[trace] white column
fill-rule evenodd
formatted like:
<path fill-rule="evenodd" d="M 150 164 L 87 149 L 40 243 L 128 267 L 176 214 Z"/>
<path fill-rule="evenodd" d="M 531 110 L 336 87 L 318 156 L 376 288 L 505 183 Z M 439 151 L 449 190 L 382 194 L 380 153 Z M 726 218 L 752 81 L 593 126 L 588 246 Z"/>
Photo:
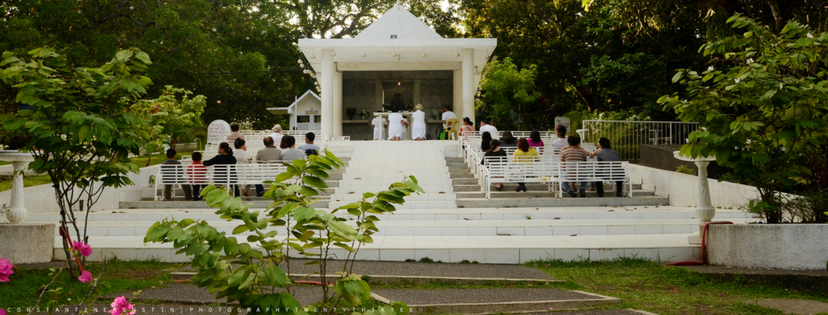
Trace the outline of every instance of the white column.
<path fill-rule="evenodd" d="M 463 99 L 462 84 L 462 74 L 461 70 L 454 70 L 453 73 L 453 111 L 458 118 L 462 120 L 464 116 L 462 103 Z"/>
<path fill-rule="evenodd" d="M 329 139 L 333 134 L 333 84 L 334 68 L 332 50 L 330 49 L 323 49 L 321 55 L 322 62 L 321 67 L 321 73 L 317 73 L 321 79 L 320 83 L 321 93 L 321 118 L 322 116 L 321 129 L 322 139 Z"/>
<path fill-rule="evenodd" d="M 12 161 L 13 169 L 13 177 L 12 190 L 10 200 L 10 209 L 6 216 L 9 221 L 13 223 L 22 223 L 27 218 L 28 212 L 24 205 L 24 188 L 23 173 L 29 163 L 28 161 Z"/>
<path fill-rule="evenodd" d="M 414 105 L 421 103 L 421 83 L 419 79 L 416 79 L 414 82 L 412 94 L 412 101 Z M 429 106 L 434 104 L 424 104 L 424 106 Z"/>
<path fill-rule="evenodd" d="M 342 121 L 343 119 L 342 96 L 342 73 L 338 71 L 335 71 L 333 77 L 333 106 L 332 135 L 337 136 L 343 136 L 343 125 Z"/>
<path fill-rule="evenodd" d="M 474 49 L 462 49 L 462 62 L 461 66 L 462 76 L 462 112 L 464 116 L 469 118 L 476 123 L 474 108 L 474 96 L 476 89 L 474 85 L 474 66 L 473 62 L 474 58 Z"/>

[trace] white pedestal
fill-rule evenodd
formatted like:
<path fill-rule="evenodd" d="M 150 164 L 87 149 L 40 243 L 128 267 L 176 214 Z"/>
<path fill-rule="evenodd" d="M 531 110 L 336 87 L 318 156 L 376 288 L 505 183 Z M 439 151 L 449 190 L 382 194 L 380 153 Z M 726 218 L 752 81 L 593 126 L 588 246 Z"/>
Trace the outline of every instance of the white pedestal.
<path fill-rule="evenodd" d="M 715 208 L 712 207 L 712 203 L 710 195 L 710 191 L 707 177 L 708 177 L 707 167 L 711 161 L 715 161 L 715 157 L 688 158 L 680 155 L 679 151 L 674 151 L 674 157 L 680 160 L 687 161 L 691 161 L 696 164 L 698 171 L 698 204 L 696 210 L 696 217 L 699 221 L 699 231 L 688 237 L 689 244 L 694 245 L 701 245 L 701 234 L 706 223 L 711 222 L 715 215 Z"/>
<path fill-rule="evenodd" d="M 28 212 L 24 205 L 24 189 L 23 174 L 28 165 L 33 159 L 30 153 L 27 153 L 14 150 L 2 150 L 0 153 L 0 160 L 12 162 L 13 168 L 13 183 L 9 205 L 10 209 L 6 216 L 7 219 L 12 223 L 23 223 L 27 217 Z"/>

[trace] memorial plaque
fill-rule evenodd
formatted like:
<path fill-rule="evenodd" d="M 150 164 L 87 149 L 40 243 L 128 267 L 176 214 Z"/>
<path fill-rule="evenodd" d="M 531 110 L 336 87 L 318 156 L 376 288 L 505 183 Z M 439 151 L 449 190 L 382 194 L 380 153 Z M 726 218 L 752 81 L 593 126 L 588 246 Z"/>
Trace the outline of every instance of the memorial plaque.
<path fill-rule="evenodd" d="M 208 127 L 207 144 L 218 144 L 222 142 L 226 142 L 226 136 L 231 132 L 230 125 L 226 121 L 222 120 L 213 120 Z"/>

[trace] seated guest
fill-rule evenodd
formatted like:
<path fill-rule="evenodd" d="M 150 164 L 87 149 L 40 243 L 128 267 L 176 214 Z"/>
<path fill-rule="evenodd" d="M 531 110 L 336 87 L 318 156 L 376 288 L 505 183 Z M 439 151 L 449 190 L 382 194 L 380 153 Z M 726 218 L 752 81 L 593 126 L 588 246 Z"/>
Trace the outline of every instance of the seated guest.
<path fill-rule="evenodd" d="M 481 120 L 480 122 L 480 126 L 479 130 L 482 134 L 482 132 L 489 132 L 492 138 L 495 139 L 499 139 L 500 135 L 496 127 L 493 126 L 489 124 L 487 120 Z"/>
<path fill-rule="evenodd" d="M 462 136 L 464 132 L 471 132 L 475 131 L 475 128 L 473 123 L 468 116 L 463 119 L 463 124 L 458 132 L 458 136 Z"/>
<path fill-rule="evenodd" d="M 163 182 L 179 183 L 181 175 L 183 175 L 181 163 L 176 160 L 177 151 L 171 148 L 166 151 L 167 160 L 163 162 L 161 166 L 162 172 L 162 178 Z M 171 201 L 171 194 L 172 184 L 165 184 L 163 191 L 164 201 Z M 192 193 L 189 185 L 181 185 L 185 195 L 185 200 L 192 200 Z"/>
<path fill-rule="evenodd" d="M 621 161 L 620 153 L 610 147 L 610 142 L 607 138 L 603 137 L 599 139 L 598 144 L 599 149 L 595 151 L 591 156 L 596 157 L 598 161 Z M 623 197 L 623 181 L 616 181 L 616 197 Z M 597 189 L 597 193 L 599 197 L 603 197 L 604 193 L 603 185 L 603 181 L 596 181 L 595 184 Z"/>
<path fill-rule="evenodd" d="M 192 188 L 193 200 L 202 200 L 202 197 L 200 195 L 200 191 L 205 187 L 207 182 L 206 179 L 207 169 L 202 163 L 202 153 L 198 152 L 194 152 L 192 155 L 192 164 L 187 168 L 186 173 L 189 182 Z"/>
<path fill-rule="evenodd" d="M 580 147 L 580 138 L 577 136 L 570 136 L 567 138 L 569 146 L 560 151 L 560 157 L 562 164 L 562 168 L 565 172 L 565 176 L 568 175 L 573 176 L 577 174 L 575 163 L 586 162 L 590 154 L 588 151 Z M 563 181 L 562 183 L 562 187 L 571 197 L 575 197 L 578 195 L 567 181 Z M 580 182 L 580 187 L 579 192 L 581 197 L 586 197 L 586 193 L 585 193 L 587 182 Z"/>
<path fill-rule="evenodd" d="M 566 127 L 562 125 L 558 125 L 556 128 L 556 132 L 558 137 L 552 144 L 555 150 L 559 151 L 565 148 L 569 145 L 566 137 L 567 129 Z"/>
<path fill-rule="evenodd" d="M 517 140 L 510 131 L 504 131 L 502 137 L 501 135 L 500 140 L 501 146 L 506 147 L 515 147 L 517 144 Z"/>
<path fill-rule="evenodd" d="M 530 138 L 528 139 L 527 140 L 531 148 L 532 147 L 544 147 L 544 143 L 541 139 L 540 134 L 538 130 L 532 130 L 530 134 Z"/>
<path fill-rule="evenodd" d="M 532 163 L 536 160 L 534 159 L 539 156 L 539 155 L 535 149 L 530 147 L 526 138 L 520 138 L 517 142 L 517 148 L 514 153 L 512 160 L 514 162 L 519 162 L 523 164 Z M 522 191 L 526 193 L 527 189 L 524 182 L 520 182 L 515 190 L 517 192 Z"/>
<path fill-rule="evenodd" d="M 304 151 L 307 156 L 314 155 L 318 155 L 318 151 L 321 150 L 319 146 L 314 144 L 315 136 L 316 135 L 312 132 L 308 132 L 305 136 L 305 143 L 299 146 L 298 149 Z"/>
<path fill-rule="evenodd" d="M 245 140 L 244 135 L 240 134 L 239 131 L 239 125 L 237 124 L 233 124 L 229 127 L 231 128 L 231 133 L 229 133 L 226 137 L 228 143 L 231 143 L 237 139 L 240 139 Z"/>
<path fill-rule="evenodd" d="M 245 139 L 236 139 L 234 142 L 234 149 L 235 147 L 234 156 L 237 160 L 237 164 L 250 164 L 252 157 L 250 157 L 247 151 Z M 244 185 L 241 190 L 243 196 L 249 196 L 248 192 L 249 188 L 249 185 Z"/>
<path fill-rule="evenodd" d="M 452 112 L 450 105 L 444 105 L 444 111 L 441 116 L 442 126 L 443 126 L 443 130 L 449 130 L 450 126 L 447 125 L 447 121 L 451 119 L 457 119 L 457 118 L 456 114 Z"/>
<path fill-rule="evenodd" d="M 256 157 L 257 164 L 267 164 L 273 162 L 282 160 L 281 153 L 279 149 L 275 147 L 273 139 L 269 136 L 263 139 L 263 143 L 266 147 L 259 150 Z M 258 183 L 255 187 L 257 195 L 260 197 L 264 195 L 264 186 Z"/>
<path fill-rule="evenodd" d="M 488 132 L 482 132 L 481 136 L 481 140 L 482 140 L 479 144 L 480 150 L 485 152 L 489 150 L 490 148 L 492 138 L 490 133 Z"/>
<path fill-rule="evenodd" d="M 233 186 L 234 196 L 239 196 L 239 189 L 238 185 L 234 185 L 237 181 L 237 177 L 234 166 L 237 161 L 233 155 L 233 151 L 225 141 L 219 144 L 218 155 L 208 160 L 203 162 L 203 166 L 220 165 L 214 169 L 214 183 L 219 184 L 224 184 L 228 186 L 228 191 L 232 185 Z"/>
<path fill-rule="evenodd" d="M 281 125 L 277 124 L 272 128 L 273 133 L 269 136 L 273 139 L 274 143 L 281 143 L 282 133 L 281 135 L 282 129 Z"/>
<path fill-rule="evenodd" d="M 285 161 L 291 162 L 295 160 L 306 160 L 306 156 L 304 151 L 295 148 L 295 138 L 292 136 L 285 136 L 283 137 L 286 149 L 282 150 L 282 159 Z"/>
<path fill-rule="evenodd" d="M 483 161 L 481 161 L 481 165 L 485 163 L 485 157 L 506 157 L 507 155 L 505 151 L 500 149 L 500 145 L 498 140 L 497 140 L 492 139 L 490 143 L 490 149 L 485 152 Z M 503 189 L 503 183 L 498 183 L 498 186 L 495 188 L 499 191 Z"/>

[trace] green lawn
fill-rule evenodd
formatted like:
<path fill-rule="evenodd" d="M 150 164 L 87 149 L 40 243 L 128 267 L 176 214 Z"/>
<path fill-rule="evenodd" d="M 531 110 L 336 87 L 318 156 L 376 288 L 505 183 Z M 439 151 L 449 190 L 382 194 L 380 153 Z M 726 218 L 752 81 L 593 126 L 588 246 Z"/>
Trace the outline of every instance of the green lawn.
<path fill-rule="evenodd" d="M 154 262 L 134 262 L 112 261 L 107 264 L 106 269 L 100 280 L 97 292 L 100 296 L 113 293 L 136 291 L 141 289 L 164 284 L 170 282 L 169 273 L 182 265 Z M 0 306 L 9 307 L 34 307 L 37 303 L 39 291 L 52 280 L 50 269 L 41 269 L 25 270 L 19 267 L 11 277 L 11 281 L 6 283 L 0 283 Z M 89 290 L 91 284 L 84 284 L 69 278 L 69 273 L 65 270 L 58 275 L 56 283 L 50 286 L 50 289 L 62 288 L 59 293 L 49 292 L 45 294 L 40 306 L 45 306 L 47 301 L 56 301 L 62 305 L 68 305 L 77 304 Z M 87 267 L 96 278 L 100 273 L 102 264 L 91 264 Z M 112 300 L 106 299 L 99 299 L 98 304 L 109 304 Z"/>
<path fill-rule="evenodd" d="M 745 303 L 747 302 L 772 298 L 794 298 L 818 300 L 828 302 L 828 292 L 810 292 L 791 288 L 775 284 L 750 282 L 745 279 L 729 280 L 721 280 L 679 267 L 673 267 L 643 260 L 625 260 L 616 262 L 582 262 L 564 263 L 557 261 L 535 262 L 526 265 L 541 269 L 554 278 L 568 281 L 580 290 L 606 295 L 622 299 L 622 304 L 610 307 L 616 309 L 630 308 L 643 310 L 662 315 L 681 314 L 784 314 L 774 310 Z"/>
<path fill-rule="evenodd" d="M 542 287 L 584 291 L 606 295 L 622 299 L 622 303 L 601 307 L 605 309 L 639 309 L 662 315 L 685 314 L 783 314 L 774 310 L 749 304 L 750 301 L 769 298 L 789 298 L 810 299 L 828 302 L 828 293 L 823 289 L 797 289 L 780 284 L 749 281 L 745 279 L 723 280 L 684 269 L 641 260 L 624 260 L 615 262 L 579 262 L 565 263 L 557 261 L 534 262 L 526 265 L 546 271 L 553 278 L 566 281 L 547 284 L 516 283 L 508 284 L 498 283 L 466 285 L 436 282 L 425 284 L 399 283 L 395 284 L 372 284 L 372 288 L 452 289 Z M 170 272 L 185 265 L 154 262 L 129 262 L 113 261 L 108 264 L 100 285 L 98 295 L 103 295 L 120 292 L 130 292 L 170 283 Z M 52 279 L 48 269 L 32 270 L 17 269 L 8 283 L 0 283 L 0 306 L 35 306 L 39 291 Z M 63 287 L 60 294 L 46 293 L 45 300 L 56 300 L 63 305 L 76 304 L 90 286 L 69 280 L 68 273 L 64 272 L 58 279 L 59 284 L 51 285 L 52 289 Z M 89 267 L 95 277 L 99 275 L 101 264 L 94 264 Z M 109 299 L 99 299 L 98 304 L 109 304 Z"/>

